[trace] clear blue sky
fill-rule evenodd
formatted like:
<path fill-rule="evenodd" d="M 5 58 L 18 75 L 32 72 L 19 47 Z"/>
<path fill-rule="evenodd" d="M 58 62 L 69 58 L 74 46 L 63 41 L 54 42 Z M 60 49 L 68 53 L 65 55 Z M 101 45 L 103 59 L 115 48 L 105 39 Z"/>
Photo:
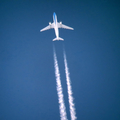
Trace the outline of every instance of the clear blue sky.
<path fill-rule="evenodd" d="M 60 120 L 59 110 L 54 71 L 53 52 L 53 43 L 55 47 L 61 74 L 61 79 L 63 87 L 68 118 L 70 120 L 70 116 L 68 103 L 67 92 L 63 59 L 63 46 L 65 47 L 70 74 L 71 79 L 76 110 L 78 120 L 120 120 L 120 8 L 118 0 L 77 0 L 76 1 L 70 0 L 47 0 L 42 2 L 42 0 L 38 1 L 18 0 L 7 1 L 1 0 L 0 3 L 0 120 Z M 53 22 L 53 11 L 57 14 L 58 21 L 62 21 L 66 25 L 73 27 L 75 31 L 60 29 L 60 37 L 66 41 L 59 41 L 51 42 L 55 37 L 54 30 L 50 30 L 40 33 L 39 30 L 47 26 L 49 22 Z"/>

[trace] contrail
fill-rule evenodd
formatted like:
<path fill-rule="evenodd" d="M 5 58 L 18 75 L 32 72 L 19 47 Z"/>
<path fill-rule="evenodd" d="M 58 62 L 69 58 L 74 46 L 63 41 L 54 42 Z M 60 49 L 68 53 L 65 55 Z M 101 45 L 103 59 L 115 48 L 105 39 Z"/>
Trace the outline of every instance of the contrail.
<path fill-rule="evenodd" d="M 58 94 L 59 110 L 60 110 L 60 117 L 61 117 L 61 120 L 67 120 L 66 108 L 64 103 L 64 98 L 63 97 L 65 97 L 63 96 L 63 90 L 62 90 L 61 80 L 60 80 L 60 72 L 59 72 L 59 66 L 58 65 L 57 57 L 55 52 L 55 50 L 54 50 L 54 67 L 55 67 L 56 84 L 57 85 L 56 88 L 57 88 L 57 94 Z M 54 48 L 53 48 L 54 49 Z"/>
<path fill-rule="evenodd" d="M 70 75 L 68 67 L 67 62 L 65 51 L 64 52 L 64 58 L 65 70 L 66 76 L 67 88 L 68 94 L 69 106 L 70 110 L 71 120 L 73 120 L 77 119 L 75 110 L 75 106 L 73 102 L 73 98 L 74 99 L 72 95 L 73 94 L 72 91 L 71 83 L 69 73 Z"/>

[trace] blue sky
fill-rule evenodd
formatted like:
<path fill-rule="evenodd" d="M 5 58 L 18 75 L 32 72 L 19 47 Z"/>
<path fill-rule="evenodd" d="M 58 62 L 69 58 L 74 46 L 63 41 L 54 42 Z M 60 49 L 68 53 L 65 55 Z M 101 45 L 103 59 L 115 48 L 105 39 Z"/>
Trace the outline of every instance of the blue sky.
<path fill-rule="evenodd" d="M 71 81 L 72 83 L 73 94 L 76 110 L 78 120 L 107 120 L 105 119 L 114 120 L 120 120 L 120 48 L 120 11 L 119 2 L 116 0 L 80 0 L 78 1 L 68 0 L 34 1 L 21 0 L 5 1 L 1 0 L 0 3 L 0 120 L 58 120 L 60 119 L 55 76 L 54 72 L 53 49 L 53 44 L 55 47 L 59 64 L 64 96 L 68 119 L 70 120 L 70 116 L 69 109 L 67 91 L 64 67 L 63 54 L 63 45 L 66 52 Z M 53 21 L 53 15 L 54 11 L 57 15 L 58 22 L 61 20 L 63 24 L 73 27 L 74 31 L 62 29 L 59 30 L 60 37 L 66 41 L 59 41 L 51 42 L 55 37 L 54 30 L 50 30 L 40 33 L 40 29 L 47 27 L 48 23 Z"/>

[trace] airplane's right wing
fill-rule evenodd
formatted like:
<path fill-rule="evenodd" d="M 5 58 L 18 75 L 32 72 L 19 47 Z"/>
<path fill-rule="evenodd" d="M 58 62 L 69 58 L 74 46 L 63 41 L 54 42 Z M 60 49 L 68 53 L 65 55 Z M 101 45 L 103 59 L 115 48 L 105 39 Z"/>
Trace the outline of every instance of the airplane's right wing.
<path fill-rule="evenodd" d="M 40 30 L 40 32 L 47 30 L 54 28 L 54 24 L 52 24 L 54 23 L 50 24 L 46 27 Z"/>
<path fill-rule="evenodd" d="M 66 29 L 75 30 L 73 28 L 65 25 L 60 22 L 61 23 L 56 23 L 58 24 L 58 28 L 62 28 Z"/>

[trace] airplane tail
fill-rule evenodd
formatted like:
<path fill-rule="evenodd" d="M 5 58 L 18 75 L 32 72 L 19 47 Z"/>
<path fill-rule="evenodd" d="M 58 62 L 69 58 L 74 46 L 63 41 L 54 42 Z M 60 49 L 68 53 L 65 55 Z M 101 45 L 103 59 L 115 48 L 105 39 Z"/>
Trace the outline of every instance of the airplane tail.
<path fill-rule="evenodd" d="M 60 40 L 64 41 L 65 40 L 59 37 L 58 38 L 54 38 L 53 41 Z"/>

